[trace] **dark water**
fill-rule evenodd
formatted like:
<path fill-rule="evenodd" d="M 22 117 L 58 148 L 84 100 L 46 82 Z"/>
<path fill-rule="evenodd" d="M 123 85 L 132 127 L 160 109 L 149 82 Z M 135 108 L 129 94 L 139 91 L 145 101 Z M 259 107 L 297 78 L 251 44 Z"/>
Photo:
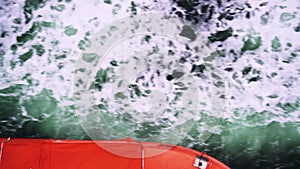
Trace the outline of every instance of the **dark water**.
<path fill-rule="evenodd" d="M 16 1 L 2 0 L 0 4 L 0 114 L 0 137 L 76 139 L 90 139 L 91 135 L 85 131 L 92 131 L 97 139 L 112 139 L 130 136 L 137 140 L 174 142 L 201 151 L 205 151 L 212 156 L 220 160 L 232 168 L 299 168 L 300 162 L 300 79 L 300 42 L 300 1 L 227 1 L 217 0 L 195 1 L 130 1 L 90 0 L 86 1 L 56 0 L 47 1 L 39 0 Z M 112 100 L 104 100 L 109 84 L 113 84 L 121 72 L 117 68 L 123 66 L 122 59 L 111 61 L 97 70 L 92 87 L 95 97 L 104 98 L 93 103 L 91 111 L 101 112 L 101 119 L 98 114 L 84 115 L 84 119 L 77 116 L 78 105 L 76 101 L 83 98 L 73 97 L 76 90 L 76 74 L 82 70 L 77 69 L 80 57 L 88 63 L 92 63 L 95 59 L 93 55 L 80 55 L 91 46 L 92 39 L 100 29 L 123 17 L 134 16 L 146 12 L 158 12 L 183 20 L 194 25 L 211 43 L 211 47 L 216 54 L 214 58 L 220 62 L 221 80 L 212 86 L 223 91 L 220 103 L 212 103 L 211 107 L 223 106 L 222 113 L 212 115 L 205 104 L 198 103 L 202 111 L 194 113 L 201 118 L 190 119 L 182 112 L 171 109 L 159 118 L 151 113 L 161 113 L 153 108 L 148 110 L 142 105 L 144 97 L 165 98 L 154 94 L 153 88 L 142 84 L 159 85 L 168 93 L 168 86 L 177 85 L 187 91 L 193 86 L 174 82 L 184 76 L 185 71 L 172 70 L 144 72 L 142 80 L 126 86 L 129 90 L 115 92 L 116 103 L 120 105 L 127 103 L 122 101 L 128 99 L 135 107 L 149 113 L 141 114 L 136 111 L 132 112 L 132 108 L 121 110 L 119 114 L 114 112 Z M 196 62 L 192 55 L 185 55 L 178 58 L 178 62 L 186 64 L 189 68 L 192 76 L 198 78 L 197 85 L 205 88 L 208 83 L 205 72 L 210 66 Z M 128 45 L 115 45 L 118 52 L 129 46 L 128 50 L 138 50 L 138 43 L 148 44 L 155 53 L 164 42 L 152 36 L 122 42 Z M 202 90 L 201 96 L 204 100 L 211 97 L 210 90 Z M 175 121 L 181 124 L 174 127 L 176 132 L 168 128 Z M 161 41 L 157 48 L 150 41 Z M 174 93 L 174 99 L 180 97 L 182 93 Z M 219 73 L 211 74 L 214 79 L 218 79 Z M 181 138 L 180 132 L 182 128 L 185 137 Z M 172 56 L 173 51 L 169 49 L 168 54 Z M 81 84 L 89 84 L 84 79 Z M 193 38 L 188 32 L 186 37 Z M 168 42 L 170 48 L 175 49 L 172 45 Z M 129 92 L 128 98 L 125 91 Z"/>

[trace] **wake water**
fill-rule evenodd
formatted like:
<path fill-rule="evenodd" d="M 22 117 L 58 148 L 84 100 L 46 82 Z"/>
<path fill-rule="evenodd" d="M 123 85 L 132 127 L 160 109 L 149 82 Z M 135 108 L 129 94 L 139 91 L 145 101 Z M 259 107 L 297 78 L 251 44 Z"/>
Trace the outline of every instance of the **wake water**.
<path fill-rule="evenodd" d="M 299 38 L 300 32 L 300 2 L 296 0 L 288 1 L 226 1 L 211 0 L 195 2 L 187 1 L 128 1 L 94 0 L 82 1 L 60 0 L 43 1 L 45 0 L 9 1 L 0 1 L 0 39 L 0 137 L 52 138 L 63 139 L 114 139 L 130 136 L 138 140 L 177 143 L 201 151 L 205 151 L 233 168 L 297 168 L 300 163 L 300 102 L 299 98 L 300 50 Z M 84 52 L 92 46 L 93 39 L 100 30 L 122 18 L 131 17 L 148 12 L 159 13 L 191 23 L 195 32 L 199 32 L 209 40 L 212 54 L 197 60 L 195 49 L 191 50 L 171 38 L 158 37 L 154 35 L 130 37 L 115 45 L 114 49 L 110 49 L 112 60 L 96 68 L 89 65 L 91 70 L 97 69 L 90 85 L 93 97 L 92 105 L 86 109 L 102 113 L 100 119 L 97 113 L 84 114 L 82 119 L 76 110 L 81 110 L 76 101 L 84 96 L 84 92 L 78 91 L 76 79 L 80 70 L 77 61 L 81 59 L 91 64 L 99 57 L 92 55 L 84 55 Z M 145 63 L 117 56 L 118 54 L 144 56 L 150 52 L 156 62 L 146 61 L 151 66 L 143 72 L 137 72 L 128 79 L 131 83 L 124 86 L 117 84 L 118 80 L 122 81 L 121 68 L 132 70 L 125 66 L 131 63 Z M 187 111 L 182 107 L 174 109 L 181 102 L 176 98 L 185 97 L 185 92 L 193 91 L 194 84 L 200 91 L 197 103 L 198 111 Z M 172 61 L 176 66 L 169 68 L 162 68 L 166 64 L 157 51 L 170 56 L 179 56 Z M 106 96 L 111 84 L 116 84 L 112 101 Z M 182 36 L 192 40 L 194 36 L 181 30 Z M 218 59 L 218 71 L 215 64 L 210 67 L 207 63 Z M 221 112 L 211 113 L 214 107 L 220 107 Z M 189 80 L 192 76 L 196 81 L 180 81 L 181 77 Z M 149 98 L 160 99 L 148 104 Z M 112 27 L 111 31 L 121 31 L 116 27 Z M 214 102 L 213 96 L 217 96 L 219 102 Z M 175 91 L 174 86 L 179 87 L 181 92 Z M 212 91 L 222 91 L 215 95 Z M 147 53 L 135 53 L 143 50 Z M 153 63 L 157 69 L 151 68 Z M 159 61 L 164 64 L 159 67 Z M 82 81 L 83 85 L 89 81 Z M 165 105 L 166 109 L 159 109 Z"/>

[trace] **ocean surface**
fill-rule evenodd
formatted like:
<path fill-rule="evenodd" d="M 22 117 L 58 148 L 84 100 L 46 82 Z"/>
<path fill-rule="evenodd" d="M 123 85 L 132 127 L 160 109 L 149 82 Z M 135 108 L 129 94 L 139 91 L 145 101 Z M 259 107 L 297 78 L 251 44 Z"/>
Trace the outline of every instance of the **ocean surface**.
<path fill-rule="evenodd" d="M 114 0 L 0 0 L 0 137 L 23 138 L 84 139 L 119 139 L 130 137 L 139 141 L 156 141 L 181 145 L 200 151 L 204 151 L 223 162 L 233 169 L 251 169 L 256 168 L 275 169 L 297 169 L 300 165 L 300 0 L 294 0 L 201 0 L 197 1 L 183 0 L 140 0 L 134 1 Z"/>

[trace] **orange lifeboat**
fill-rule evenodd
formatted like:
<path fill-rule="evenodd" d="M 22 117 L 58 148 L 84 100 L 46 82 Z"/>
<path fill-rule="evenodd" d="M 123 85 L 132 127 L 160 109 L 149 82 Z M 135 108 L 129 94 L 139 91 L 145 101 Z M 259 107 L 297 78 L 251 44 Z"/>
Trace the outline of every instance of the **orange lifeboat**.
<path fill-rule="evenodd" d="M 12 139 L 0 138 L 1 145 L 0 164 L 0 169 L 161 169 L 230 169 L 226 165 L 204 153 L 192 150 L 184 147 L 166 144 L 146 142 L 138 142 L 131 139 L 107 141 L 75 140 L 63 140 L 41 139 Z"/>

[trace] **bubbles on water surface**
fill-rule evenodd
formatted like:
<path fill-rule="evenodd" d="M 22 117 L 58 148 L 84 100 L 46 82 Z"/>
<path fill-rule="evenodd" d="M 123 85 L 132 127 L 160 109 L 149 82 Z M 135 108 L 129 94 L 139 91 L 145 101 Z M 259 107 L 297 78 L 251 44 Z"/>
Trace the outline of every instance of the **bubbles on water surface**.
<path fill-rule="evenodd" d="M 180 142 L 193 126 L 194 122 L 202 120 L 200 112 L 220 119 L 222 115 L 222 100 L 221 96 L 224 92 L 224 86 L 218 86 L 217 83 L 222 83 L 222 74 L 218 74 L 220 65 L 213 59 L 204 61 L 208 58 L 217 57 L 217 53 L 209 48 L 203 36 L 179 20 L 154 13 L 150 13 L 122 19 L 107 26 L 94 35 L 90 45 L 83 53 L 77 67 L 78 72 L 75 77 L 75 94 L 76 110 L 82 126 L 89 136 L 93 139 L 100 139 L 103 130 L 111 138 L 118 139 L 130 136 L 139 141 L 145 141 L 166 142 L 176 144 Z M 218 124 L 219 120 L 211 120 L 203 124 L 212 129 L 209 133 L 204 130 L 199 138 L 200 142 L 206 141 L 213 132 L 212 128 Z"/>

